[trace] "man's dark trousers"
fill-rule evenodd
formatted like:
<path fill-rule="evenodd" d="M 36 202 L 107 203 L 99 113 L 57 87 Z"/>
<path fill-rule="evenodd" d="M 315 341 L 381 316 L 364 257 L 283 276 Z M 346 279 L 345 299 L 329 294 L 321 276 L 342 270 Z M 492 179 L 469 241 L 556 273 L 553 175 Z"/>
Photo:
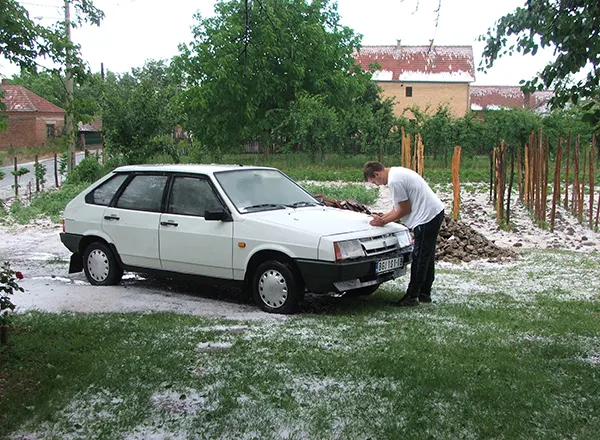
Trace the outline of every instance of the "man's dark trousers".
<path fill-rule="evenodd" d="M 428 222 L 413 228 L 414 241 L 412 258 L 410 282 L 407 291 L 407 295 L 412 298 L 418 298 L 419 296 L 430 297 L 431 293 L 431 289 L 435 276 L 435 252 L 438 234 L 444 217 L 444 210 L 443 210 Z"/>

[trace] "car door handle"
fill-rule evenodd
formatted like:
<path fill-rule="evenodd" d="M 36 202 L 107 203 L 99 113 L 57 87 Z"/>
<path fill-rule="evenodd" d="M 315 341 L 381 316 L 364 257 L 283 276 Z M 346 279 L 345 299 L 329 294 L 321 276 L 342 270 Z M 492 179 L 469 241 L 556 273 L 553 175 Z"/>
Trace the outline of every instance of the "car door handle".
<path fill-rule="evenodd" d="M 115 215 L 112 215 L 108 216 L 104 216 L 104 219 L 109 220 L 120 220 L 120 217 L 119 217 Z"/>
<path fill-rule="evenodd" d="M 178 223 L 177 223 L 173 221 L 169 221 L 165 222 L 166 221 L 162 221 L 159 223 L 163 226 L 178 226 Z"/>

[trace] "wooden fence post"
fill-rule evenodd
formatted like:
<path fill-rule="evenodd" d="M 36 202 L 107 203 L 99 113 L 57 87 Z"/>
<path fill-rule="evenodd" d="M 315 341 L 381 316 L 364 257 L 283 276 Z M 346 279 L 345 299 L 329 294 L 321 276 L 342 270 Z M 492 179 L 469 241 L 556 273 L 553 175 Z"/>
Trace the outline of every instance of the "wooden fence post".
<path fill-rule="evenodd" d="M 453 204 L 453 219 L 457 220 L 460 208 L 460 183 L 459 172 L 460 168 L 461 148 L 460 146 L 455 146 L 453 158 L 452 163 L 452 173 L 453 193 L 454 197 Z"/>
<path fill-rule="evenodd" d="M 573 158 L 573 170 L 574 174 L 573 181 L 573 188 L 571 198 L 571 212 L 575 217 L 577 213 L 577 205 L 579 198 L 579 191 L 580 187 L 579 176 L 579 160 L 580 138 L 578 134 L 576 141 Z"/>
<path fill-rule="evenodd" d="M 525 145 L 524 156 L 524 181 L 523 185 L 525 206 L 529 208 L 530 198 L 529 186 L 530 182 L 529 159 L 529 145 Z"/>
<path fill-rule="evenodd" d="M 424 145 L 422 136 L 420 136 L 419 143 L 419 149 L 418 153 L 419 157 L 419 164 L 418 171 L 421 176 L 423 176 L 424 170 Z"/>
<path fill-rule="evenodd" d="M 40 191 L 40 186 L 38 168 L 39 166 L 38 155 L 39 154 L 35 154 L 34 159 L 34 168 L 36 189 L 36 193 L 39 193 Z"/>
<path fill-rule="evenodd" d="M 17 158 L 18 157 L 14 156 L 14 181 L 15 197 L 18 197 L 18 175 L 17 173 L 18 169 L 18 165 Z"/>
<path fill-rule="evenodd" d="M 569 134 L 567 141 L 566 167 L 565 186 L 565 187 L 564 209 L 568 211 L 568 204 L 569 176 L 569 162 L 570 158 L 571 142 L 571 138 Z"/>
<path fill-rule="evenodd" d="M 594 193 L 595 177 L 594 168 L 595 139 L 593 139 L 593 143 L 589 153 L 590 157 L 589 162 L 589 206 L 589 228 L 593 230 L 593 213 Z"/>
<path fill-rule="evenodd" d="M 587 158 L 586 147 L 584 143 L 582 150 L 583 160 L 582 174 L 581 185 L 581 189 L 579 194 L 578 207 L 578 219 L 579 223 L 583 223 L 584 200 L 585 196 L 585 186 L 587 166 Z"/>
<path fill-rule="evenodd" d="M 495 146 L 490 152 L 489 159 L 490 157 L 490 171 L 489 176 L 490 174 L 489 189 L 489 201 L 493 203 L 495 203 L 494 180 L 494 174 L 495 152 Z"/>
<path fill-rule="evenodd" d="M 506 227 L 508 228 L 510 221 L 510 213 L 511 197 L 514 178 L 514 173 L 515 157 L 514 148 L 511 148 L 511 167 L 509 184 L 508 191 L 507 199 L 506 218 Z"/>
<path fill-rule="evenodd" d="M 559 136 L 556 158 L 554 177 L 554 188 L 553 192 L 551 213 L 550 226 L 550 231 L 553 232 L 554 230 L 556 207 L 557 201 L 561 202 L 560 201 L 560 176 L 562 153 L 562 140 Z"/>
<path fill-rule="evenodd" d="M 57 153 L 54 153 L 54 168 L 55 186 L 57 188 L 59 188 L 58 169 L 58 157 Z"/>

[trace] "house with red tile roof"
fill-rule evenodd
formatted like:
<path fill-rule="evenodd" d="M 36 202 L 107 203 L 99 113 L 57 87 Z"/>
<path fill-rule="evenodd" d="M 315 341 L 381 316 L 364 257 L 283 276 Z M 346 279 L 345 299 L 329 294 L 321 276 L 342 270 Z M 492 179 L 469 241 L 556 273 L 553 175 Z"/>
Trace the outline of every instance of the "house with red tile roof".
<path fill-rule="evenodd" d="M 470 106 L 471 110 L 476 112 L 486 110 L 512 109 L 527 108 L 532 109 L 540 113 L 544 113 L 548 111 L 548 106 L 549 100 L 555 95 L 550 91 L 539 91 L 529 94 L 525 94 L 519 86 L 470 86 Z"/>
<path fill-rule="evenodd" d="M 11 85 L 4 78 L 1 85 L 4 95 L 2 101 L 6 107 L 4 111 L 0 113 L 7 117 L 7 128 L 0 132 L 0 151 L 13 147 L 27 147 L 44 146 L 49 138 L 62 134 L 65 123 L 66 111 L 30 91 L 22 86 Z"/>
<path fill-rule="evenodd" d="M 453 115 L 457 117 L 463 117 L 470 108 L 469 97 L 469 86 L 475 79 L 474 59 L 472 46 L 408 46 L 401 46 L 399 39 L 394 46 L 364 46 L 355 55 L 356 62 L 364 69 L 373 71 L 373 79 L 382 88 L 384 97 L 392 98 L 394 102 L 394 111 L 397 116 L 402 115 L 408 107 L 417 106 L 423 111 L 436 111 L 439 105 L 448 105 Z M 380 66 L 373 70 L 375 63 Z"/>

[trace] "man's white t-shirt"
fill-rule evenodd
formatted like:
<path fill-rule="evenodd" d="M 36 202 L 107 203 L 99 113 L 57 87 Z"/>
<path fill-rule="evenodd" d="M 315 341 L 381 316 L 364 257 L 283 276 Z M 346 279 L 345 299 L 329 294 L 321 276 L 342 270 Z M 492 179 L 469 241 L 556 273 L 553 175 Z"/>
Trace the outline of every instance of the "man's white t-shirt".
<path fill-rule="evenodd" d="M 410 229 L 426 223 L 430 221 L 444 209 L 444 204 L 436 195 L 421 176 L 417 173 L 407 168 L 401 167 L 391 167 L 388 174 L 388 187 L 391 193 L 394 209 L 398 210 L 398 203 L 410 200 L 411 213 L 401 218 L 402 223 Z"/>

